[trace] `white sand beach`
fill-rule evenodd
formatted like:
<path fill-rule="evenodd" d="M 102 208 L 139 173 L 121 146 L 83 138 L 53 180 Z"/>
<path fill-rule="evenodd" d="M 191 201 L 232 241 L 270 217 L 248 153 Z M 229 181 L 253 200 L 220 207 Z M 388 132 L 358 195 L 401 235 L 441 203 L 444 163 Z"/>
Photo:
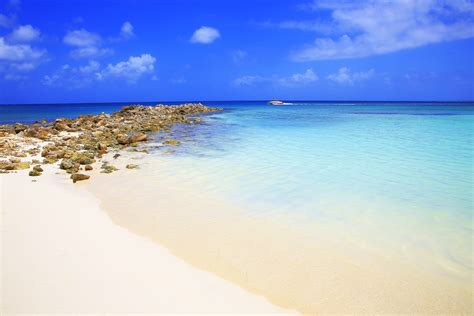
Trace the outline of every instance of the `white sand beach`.
<path fill-rule="evenodd" d="M 64 173 L 58 176 L 56 166 L 46 166 L 45 175 L 35 178 L 29 177 L 25 171 L 0 176 L 1 226 L 2 249 L 1 258 L 1 315 L 71 313 L 219 313 L 291 313 L 272 305 L 263 298 L 250 293 L 210 273 L 199 270 L 170 254 L 168 250 L 144 238 L 138 236 L 114 224 L 100 208 L 96 199 L 85 188 L 83 183 L 73 184 Z"/>

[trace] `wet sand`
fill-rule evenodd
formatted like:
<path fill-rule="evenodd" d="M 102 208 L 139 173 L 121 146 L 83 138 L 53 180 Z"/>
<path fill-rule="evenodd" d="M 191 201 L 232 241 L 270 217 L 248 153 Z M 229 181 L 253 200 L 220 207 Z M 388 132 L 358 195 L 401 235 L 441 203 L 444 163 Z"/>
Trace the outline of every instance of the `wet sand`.
<path fill-rule="evenodd" d="M 101 201 L 101 205 L 116 224 L 168 248 L 174 254 L 201 269 L 212 272 L 256 294 L 264 296 L 275 305 L 309 314 L 330 313 L 426 313 L 463 314 L 472 312 L 472 287 L 467 278 L 455 278 L 418 267 L 415 262 L 408 262 L 396 253 L 375 251 L 362 248 L 355 239 L 352 243 L 338 242 L 336 236 L 340 234 L 331 227 L 322 227 L 308 222 L 308 225 L 294 224 L 294 219 L 252 214 L 206 192 L 202 192 L 198 186 L 174 181 L 160 175 L 160 161 L 151 155 L 144 155 L 141 159 L 119 158 L 114 164 L 123 164 L 132 161 L 141 165 L 139 170 L 122 170 L 110 176 L 98 175 L 86 187 Z M 114 176 L 121 176 L 120 185 L 114 190 L 109 190 Z M 420 255 L 420 263 L 428 260 Z"/>

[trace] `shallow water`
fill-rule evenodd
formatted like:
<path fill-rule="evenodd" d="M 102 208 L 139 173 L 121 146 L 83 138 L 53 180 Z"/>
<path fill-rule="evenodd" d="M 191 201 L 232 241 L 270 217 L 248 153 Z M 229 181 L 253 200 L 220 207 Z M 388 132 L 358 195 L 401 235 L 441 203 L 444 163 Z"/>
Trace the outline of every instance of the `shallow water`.
<path fill-rule="evenodd" d="M 276 304 L 308 313 L 317 312 L 340 313 L 472 312 L 474 157 L 474 104 L 412 103 L 302 103 L 286 106 L 269 106 L 261 102 L 216 102 L 208 104 L 224 107 L 225 111 L 205 116 L 202 124 L 176 126 L 166 138 L 181 139 L 181 146 L 160 146 L 164 136 L 157 134 L 148 146 L 152 154 L 138 160 L 141 170 L 127 171 L 127 178 L 111 190 L 108 178 L 91 181 L 91 190 L 101 199 L 111 218 L 120 225 L 167 246 L 172 252 L 199 267 L 213 272 L 250 290 L 263 295 Z M 94 106 L 95 113 L 106 109 Z"/>
<path fill-rule="evenodd" d="M 178 149 L 177 155 L 162 159 L 167 166 L 163 171 L 167 177 L 173 177 L 226 200 L 245 209 L 251 214 L 277 215 L 282 214 L 292 217 L 338 225 L 352 238 L 352 234 L 360 233 L 368 236 L 367 247 L 378 246 L 408 252 L 408 248 L 421 248 L 432 253 L 441 265 L 451 264 L 455 271 L 472 272 L 472 241 L 474 134 L 474 109 L 473 105 L 388 104 L 336 105 L 311 104 L 280 107 L 260 106 L 241 106 L 227 107 L 228 111 L 207 117 L 206 124 L 190 131 L 192 137 Z M 180 137 L 185 128 L 177 128 L 176 137 Z"/>
<path fill-rule="evenodd" d="M 94 184 L 97 195 L 102 196 L 113 220 L 125 227 L 165 245 L 173 252 L 201 268 L 212 271 L 246 288 L 264 295 L 276 304 L 306 312 L 470 312 L 472 307 L 472 275 L 474 106 L 470 104 L 299 104 L 277 107 L 250 103 L 221 104 L 226 111 L 206 116 L 203 124 L 196 126 L 177 126 L 168 137 L 181 139 L 182 145 L 159 147 L 163 135 L 156 135 L 155 145 L 151 144 L 152 155 L 146 158 L 137 175 L 112 194 L 98 184 Z M 139 194 L 132 193 L 139 186 Z"/>

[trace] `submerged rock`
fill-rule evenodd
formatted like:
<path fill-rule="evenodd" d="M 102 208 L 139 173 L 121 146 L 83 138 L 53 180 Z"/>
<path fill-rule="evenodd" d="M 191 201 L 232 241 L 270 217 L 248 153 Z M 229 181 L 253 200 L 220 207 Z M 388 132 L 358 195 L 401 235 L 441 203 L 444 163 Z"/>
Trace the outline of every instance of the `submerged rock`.
<path fill-rule="evenodd" d="M 181 143 L 177 140 L 171 139 L 169 139 L 165 141 L 164 144 L 174 146 L 178 145 Z"/>

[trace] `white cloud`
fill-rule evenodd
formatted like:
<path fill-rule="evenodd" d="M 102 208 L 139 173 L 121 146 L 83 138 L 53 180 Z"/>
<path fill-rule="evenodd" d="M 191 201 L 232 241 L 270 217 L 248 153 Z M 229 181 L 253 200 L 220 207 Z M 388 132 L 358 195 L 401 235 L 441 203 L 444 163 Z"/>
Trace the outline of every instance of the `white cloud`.
<path fill-rule="evenodd" d="M 78 68 L 78 70 L 79 72 L 85 74 L 93 73 L 99 71 L 100 67 L 100 63 L 96 61 L 92 60 L 86 65 Z M 69 68 L 68 66 L 67 68 Z"/>
<path fill-rule="evenodd" d="M 121 28 L 120 35 L 122 38 L 127 39 L 128 39 L 134 36 L 134 28 L 132 24 L 130 22 L 126 21 L 127 22 L 124 22 Z"/>
<path fill-rule="evenodd" d="M 218 30 L 214 28 L 205 26 L 202 26 L 193 33 L 193 35 L 190 40 L 191 43 L 209 44 L 213 42 L 220 37 L 220 34 Z"/>
<path fill-rule="evenodd" d="M 388 53 L 430 44 L 474 37 L 474 3 L 464 0 L 419 0 L 373 1 L 368 0 L 361 2 L 337 1 L 319 1 L 312 3 L 311 8 L 316 11 L 325 10 L 330 11 L 331 20 L 322 25 L 314 28 L 330 27 L 340 33 L 337 37 L 319 37 L 311 44 L 292 54 L 294 59 L 298 61 L 351 58 L 357 58 Z"/>
<path fill-rule="evenodd" d="M 88 31 L 84 29 L 69 31 L 63 39 L 64 43 L 71 46 L 82 47 L 91 47 L 100 45 L 102 41 L 100 35 Z"/>
<path fill-rule="evenodd" d="M 95 33 L 90 32 L 84 29 L 81 29 L 68 32 L 63 39 L 64 43 L 71 46 L 78 47 L 70 51 L 70 56 L 77 59 L 84 58 L 96 58 L 113 55 L 113 50 L 109 48 L 102 48 L 101 46 L 103 41 L 100 35 Z"/>
<path fill-rule="evenodd" d="M 143 54 L 139 56 L 131 56 L 128 60 L 120 62 L 116 64 L 109 64 L 102 69 L 99 62 L 92 60 L 83 66 L 73 67 L 68 64 L 64 65 L 54 73 L 43 77 L 42 84 L 50 86 L 64 86 L 71 89 L 80 88 L 93 83 L 111 78 L 125 79 L 129 83 L 135 83 L 138 79 L 147 74 L 153 74 L 151 80 L 158 79 L 153 75 L 156 58 L 148 54 Z"/>
<path fill-rule="evenodd" d="M 22 25 L 13 30 L 11 34 L 7 37 L 10 42 L 18 42 L 16 43 L 25 42 L 32 42 L 38 40 L 40 36 L 40 31 L 30 25 Z"/>
<path fill-rule="evenodd" d="M 109 64 L 105 70 L 98 74 L 98 78 L 101 79 L 110 76 L 112 77 L 123 78 L 130 82 L 135 82 L 142 76 L 146 74 L 153 73 L 155 64 L 156 58 L 149 54 L 143 54 L 139 56 L 131 56 L 127 61 L 123 61 L 116 64 Z"/>
<path fill-rule="evenodd" d="M 0 60 L 19 62 L 22 61 L 30 61 L 39 59 L 45 55 L 45 51 L 43 50 L 36 49 L 27 44 L 10 44 L 6 43 L 3 37 L 0 37 Z"/>
<path fill-rule="evenodd" d="M 256 84 L 265 83 L 270 83 L 279 85 L 284 86 L 295 86 L 308 84 L 317 81 L 319 78 L 313 70 L 314 69 L 307 69 L 302 73 L 297 73 L 287 76 L 266 76 L 268 77 L 257 75 L 248 75 L 242 76 L 233 80 L 232 84 L 236 86 L 251 86 Z"/>
<path fill-rule="evenodd" d="M 239 63 L 246 59 L 248 55 L 249 54 L 245 51 L 238 49 L 240 50 L 236 50 L 231 53 L 231 56 L 234 63 Z"/>
<path fill-rule="evenodd" d="M 45 75 L 43 78 L 42 83 L 47 86 L 51 86 L 55 85 L 58 81 L 59 80 L 61 79 L 60 75 L 56 74 L 52 74 L 54 75 Z"/>
<path fill-rule="evenodd" d="M 342 84 L 348 85 L 352 85 L 357 82 L 369 79 L 374 75 L 375 71 L 372 69 L 369 70 L 364 72 L 351 72 L 350 68 L 344 67 L 343 67 L 338 70 L 338 72 L 328 75 L 327 78 L 328 79 L 337 83 Z"/>
<path fill-rule="evenodd" d="M 303 73 L 301 73 L 293 74 L 290 78 L 286 79 L 288 81 L 294 83 L 306 83 L 313 82 L 319 79 L 312 69 L 308 69 Z"/>
<path fill-rule="evenodd" d="M 24 74 L 33 70 L 42 62 L 44 61 L 46 55 L 46 51 L 32 47 L 28 44 L 13 44 L 7 43 L 3 37 L 0 37 L 0 72 L 5 74 L 3 79 L 10 80 L 19 80 L 27 78 Z"/>
<path fill-rule="evenodd" d="M 75 49 L 70 52 L 70 56 L 77 59 L 82 58 L 96 58 L 105 56 L 109 56 L 113 54 L 113 50 L 108 48 L 103 48 L 92 46 L 90 47 L 82 47 Z"/>

